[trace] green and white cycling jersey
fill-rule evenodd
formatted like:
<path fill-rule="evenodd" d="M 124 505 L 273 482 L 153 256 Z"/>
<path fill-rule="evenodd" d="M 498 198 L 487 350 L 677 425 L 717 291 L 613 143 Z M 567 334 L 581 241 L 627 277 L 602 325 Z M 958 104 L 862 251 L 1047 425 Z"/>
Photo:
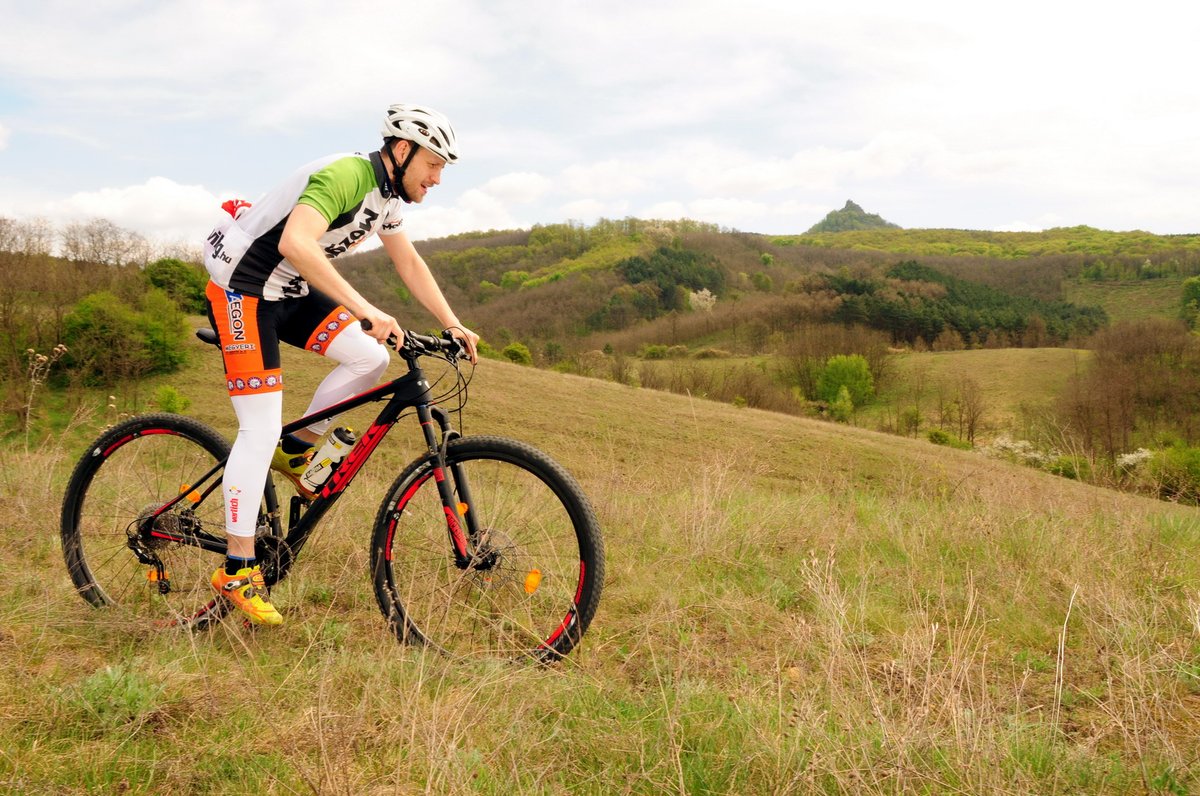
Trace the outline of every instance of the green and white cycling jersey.
<path fill-rule="evenodd" d="M 373 233 L 383 235 L 396 234 L 402 231 L 401 200 L 394 196 L 385 199 L 381 190 L 387 176 L 378 154 L 367 156 L 357 153 L 334 155 L 317 160 L 298 169 L 281 185 L 214 228 L 205 243 L 205 263 L 213 282 L 228 291 L 275 300 L 307 295 L 309 287 L 294 266 L 279 253 L 278 246 L 287 219 L 297 204 L 306 204 L 321 212 L 329 225 L 318 244 L 331 259 L 350 251 Z"/>

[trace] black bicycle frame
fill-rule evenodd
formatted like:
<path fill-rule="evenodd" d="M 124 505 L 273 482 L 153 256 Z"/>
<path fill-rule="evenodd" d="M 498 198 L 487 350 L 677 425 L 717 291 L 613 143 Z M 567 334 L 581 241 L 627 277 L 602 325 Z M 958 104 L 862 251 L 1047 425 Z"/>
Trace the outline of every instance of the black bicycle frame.
<path fill-rule="evenodd" d="M 429 385 L 414 355 L 404 355 L 410 371 L 405 375 L 282 426 L 282 434 L 290 433 L 317 422 L 325 421 L 369 403 L 387 400 L 386 404 L 346 457 L 299 516 L 290 517 L 287 533 L 280 544 L 271 546 L 275 557 L 275 566 L 266 568 L 267 583 L 273 583 L 277 572 L 286 572 L 323 516 L 346 490 L 361 468 L 406 409 L 415 409 L 429 455 L 434 457 L 432 472 L 446 516 L 448 534 L 457 566 L 466 569 L 472 560 L 471 546 L 480 537 L 465 476 L 459 466 L 451 467 L 451 478 L 446 478 L 445 445 L 459 433 L 450 427 L 449 414 L 431 402 Z M 153 519 L 170 510 L 224 468 L 226 459 L 215 466 L 192 487 L 174 498 L 148 518 L 149 536 L 194 545 L 223 555 L 227 550 L 226 540 L 202 531 L 178 536 L 153 529 Z M 218 477 L 202 494 L 198 500 L 206 499 L 222 482 Z M 468 529 L 462 530 L 464 518 Z M 460 510 L 460 503 L 469 508 Z M 298 495 L 292 501 L 302 501 Z"/>

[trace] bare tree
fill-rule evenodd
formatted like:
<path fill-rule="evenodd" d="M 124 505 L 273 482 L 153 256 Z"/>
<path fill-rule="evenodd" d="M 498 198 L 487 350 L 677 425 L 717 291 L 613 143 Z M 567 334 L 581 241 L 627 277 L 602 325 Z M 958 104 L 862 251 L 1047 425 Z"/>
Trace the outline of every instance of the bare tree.
<path fill-rule="evenodd" d="M 959 427 L 958 436 L 973 444 L 986 410 L 986 402 L 981 388 L 977 380 L 965 375 L 960 378 L 958 387 Z"/>
<path fill-rule="evenodd" d="M 90 221 L 69 224 L 61 231 L 62 253 L 67 259 L 112 266 L 146 263 L 150 251 L 149 245 L 141 235 L 122 228 L 105 219 L 94 219 Z"/>

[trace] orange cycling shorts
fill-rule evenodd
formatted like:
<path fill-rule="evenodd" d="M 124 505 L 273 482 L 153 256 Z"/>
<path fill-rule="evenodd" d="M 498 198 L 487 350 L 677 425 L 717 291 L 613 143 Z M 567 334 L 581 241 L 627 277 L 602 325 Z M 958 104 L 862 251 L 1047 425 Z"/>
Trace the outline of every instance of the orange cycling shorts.
<path fill-rule="evenodd" d="M 279 391 L 283 386 L 279 343 L 283 342 L 324 355 L 329 345 L 344 329 L 357 320 L 346 308 L 321 292 L 311 288 L 307 296 L 277 300 L 269 300 L 224 289 L 210 281 L 206 290 L 210 322 L 219 335 L 229 394 L 233 396 Z"/>

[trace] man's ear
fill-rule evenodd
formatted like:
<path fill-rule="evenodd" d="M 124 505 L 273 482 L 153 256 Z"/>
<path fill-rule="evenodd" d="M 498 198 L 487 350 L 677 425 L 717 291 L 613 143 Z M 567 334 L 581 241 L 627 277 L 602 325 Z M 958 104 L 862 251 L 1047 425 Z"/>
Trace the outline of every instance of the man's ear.
<path fill-rule="evenodd" d="M 393 144 L 392 154 L 398 164 L 402 163 L 407 156 L 412 143 L 405 139 L 397 139 Z"/>

